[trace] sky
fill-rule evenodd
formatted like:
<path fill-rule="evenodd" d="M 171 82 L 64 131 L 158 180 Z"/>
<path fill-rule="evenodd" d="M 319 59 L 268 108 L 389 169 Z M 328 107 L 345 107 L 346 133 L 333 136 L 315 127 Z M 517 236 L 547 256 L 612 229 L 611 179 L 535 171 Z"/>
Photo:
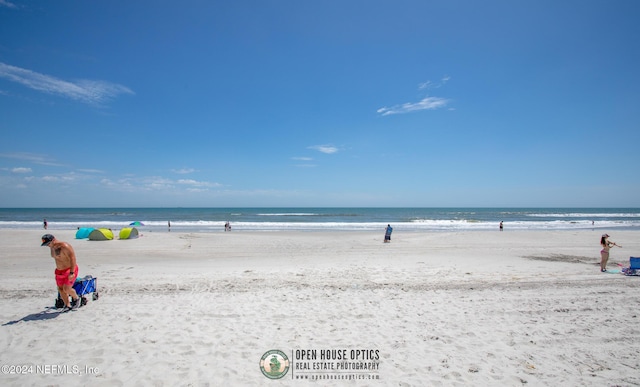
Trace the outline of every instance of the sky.
<path fill-rule="evenodd" d="M 103 1 L 0 0 L 0 207 L 640 207 L 640 22 L 640 2 L 635 0 L 384 0 L 255 0 L 170 2 L 161 0 Z"/>

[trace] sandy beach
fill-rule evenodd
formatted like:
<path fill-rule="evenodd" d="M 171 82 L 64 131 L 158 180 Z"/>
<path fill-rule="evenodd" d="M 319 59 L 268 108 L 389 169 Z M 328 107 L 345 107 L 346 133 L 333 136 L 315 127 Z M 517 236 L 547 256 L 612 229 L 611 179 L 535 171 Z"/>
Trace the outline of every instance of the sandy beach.
<path fill-rule="evenodd" d="M 599 231 L 484 231 L 428 233 L 394 233 L 392 243 L 382 243 L 383 232 L 230 232 L 202 233 L 146 232 L 137 240 L 90 241 L 74 239 L 75 230 L 53 232 L 57 238 L 71 243 L 77 252 L 80 276 L 97 276 L 100 298 L 75 311 L 60 313 L 55 308 L 54 264 L 47 247 L 40 247 L 41 230 L 0 230 L 3 251 L 0 260 L 0 342 L 3 386 L 81 385 L 102 386 L 251 386 L 342 385 L 427 386 L 640 386 L 640 325 L 638 296 L 640 278 L 599 272 Z M 629 256 L 640 256 L 640 231 L 609 231 L 611 239 L 624 247 L 612 249 L 609 269 L 628 264 Z M 271 360 L 270 350 L 285 354 L 289 369 L 281 378 L 272 380 L 261 370 L 261 359 Z"/>

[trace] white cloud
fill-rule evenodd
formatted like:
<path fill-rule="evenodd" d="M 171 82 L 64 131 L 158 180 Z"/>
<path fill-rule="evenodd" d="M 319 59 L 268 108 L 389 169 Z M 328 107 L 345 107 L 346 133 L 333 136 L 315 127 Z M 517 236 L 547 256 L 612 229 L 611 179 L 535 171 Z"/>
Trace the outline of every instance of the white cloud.
<path fill-rule="evenodd" d="M 328 154 L 332 154 L 338 152 L 339 149 L 337 147 L 330 145 L 317 145 L 313 146 L 309 146 L 308 148 L 311 149 L 316 150 L 322 153 Z"/>
<path fill-rule="evenodd" d="M 314 160 L 310 157 L 291 157 L 292 160 L 297 161 L 304 162 L 299 164 L 295 164 L 295 167 L 304 168 L 311 168 L 318 167 L 316 166 L 318 165 L 309 163 L 309 162 Z"/>
<path fill-rule="evenodd" d="M 51 175 L 42 177 L 41 180 L 47 182 L 69 182 L 77 180 L 77 176 L 73 175 L 74 174 L 71 174 L 67 175 Z"/>
<path fill-rule="evenodd" d="M 445 85 L 451 78 L 450 76 L 444 76 L 440 81 L 435 83 L 429 80 L 420 84 L 418 88 L 421 90 L 439 88 Z"/>
<path fill-rule="evenodd" d="M 174 169 L 170 170 L 174 173 L 179 174 L 187 174 L 194 173 L 195 171 L 195 169 L 191 168 L 183 168 L 179 169 Z"/>
<path fill-rule="evenodd" d="M 0 6 L 3 6 L 8 8 L 17 9 L 18 7 L 14 4 L 9 1 L 5 0 L 0 0 Z"/>
<path fill-rule="evenodd" d="M 182 179 L 174 180 L 157 176 L 152 176 L 148 177 L 126 177 L 118 180 L 102 179 L 101 183 L 116 190 L 123 190 L 129 192 L 152 191 L 166 191 L 179 189 L 182 187 L 189 191 L 199 191 L 222 186 L 222 184 L 213 182 L 199 181 L 191 179 Z"/>
<path fill-rule="evenodd" d="M 100 180 L 100 183 L 106 186 L 116 186 L 116 183 L 109 179 L 105 178 Z"/>
<path fill-rule="evenodd" d="M 104 81 L 90 80 L 65 81 L 54 77 L 13 66 L 0 62 L 0 77 L 19 83 L 29 88 L 50 94 L 58 95 L 93 105 L 100 105 L 105 103 L 121 94 L 134 94 L 134 92 L 127 87 L 117 84 Z"/>
<path fill-rule="evenodd" d="M 80 172 L 91 174 L 104 174 L 105 172 L 101 170 L 93 169 L 78 169 L 79 173 Z"/>
<path fill-rule="evenodd" d="M 162 178 L 154 178 L 145 183 L 145 187 L 149 189 L 158 190 L 163 190 L 175 187 L 175 183 L 171 180 Z"/>
<path fill-rule="evenodd" d="M 428 81 L 421 83 L 418 88 L 421 90 L 428 89 L 432 87 L 432 83 L 431 81 Z"/>
<path fill-rule="evenodd" d="M 37 164 L 51 166 L 62 166 L 64 165 L 54 162 L 50 161 L 46 155 L 42 155 L 23 152 L 15 152 L 11 153 L 0 153 L 0 157 L 14 159 L 31 162 Z"/>
<path fill-rule="evenodd" d="M 106 186 L 120 190 L 131 192 L 136 192 L 154 190 L 169 190 L 175 188 L 175 183 L 173 180 L 155 176 L 149 177 L 127 177 L 115 180 L 107 179 L 102 179 L 101 183 Z"/>
<path fill-rule="evenodd" d="M 383 116 L 395 114 L 401 114 L 424 110 L 433 110 L 447 106 L 450 100 L 438 97 L 427 96 L 418 102 L 411 102 L 393 106 L 391 107 L 382 107 L 376 111 Z M 421 90 L 437 89 L 445 85 L 452 77 L 445 76 L 438 82 L 427 81 L 418 85 L 418 89 Z"/>
<path fill-rule="evenodd" d="M 181 179 L 177 181 L 177 183 L 183 185 L 187 185 L 197 187 L 217 187 L 221 186 L 220 184 L 216 183 L 207 182 L 192 180 L 194 179 Z"/>
<path fill-rule="evenodd" d="M 395 114 L 402 114 L 416 111 L 427 110 L 433 110 L 444 107 L 449 103 L 448 99 L 436 97 L 427 97 L 418 102 L 412 103 L 405 103 L 400 105 L 396 105 L 391 107 L 384 107 L 377 110 L 378 113 L 384 116 Z"/>
<path fill-rule="evenodd" d="M 32 169 L 27 167 L 17 167 L 10 170 L 14 173 L 31 173 L 32 171 Z"/>

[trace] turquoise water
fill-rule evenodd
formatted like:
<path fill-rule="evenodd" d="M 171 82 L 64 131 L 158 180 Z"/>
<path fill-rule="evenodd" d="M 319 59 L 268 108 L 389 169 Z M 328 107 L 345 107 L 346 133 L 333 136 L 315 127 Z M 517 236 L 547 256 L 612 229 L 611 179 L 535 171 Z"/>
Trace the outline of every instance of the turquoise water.
<path fill-rule="evenodd" d="M 47 218 L 49 229 L 75 229 L 79 227 L 103 227 L 117 229 L 128 226 L 131 222 L 140 221 L 145 225 L 137 227 L 143 231 L 168 231 L 168 221 L 174 231 L 212 232 L 223 231 L 225 222 L 230 221 L 233 230 L 272 231 L 292 230 L 311 231 L 333 230 L 356 231 L 384 230 L 387 224 L 391 224 L 395 230 L 416 231 L 453 231 L 498 229 L 499 222 L 504 221 L 505 230 L 633 229 L 640 229 L 640 209 L 636 208 L 33 208 L 23 209 L 0 209 L 0 228 L 29 229 L 43 229 L 43 219 Z"/>

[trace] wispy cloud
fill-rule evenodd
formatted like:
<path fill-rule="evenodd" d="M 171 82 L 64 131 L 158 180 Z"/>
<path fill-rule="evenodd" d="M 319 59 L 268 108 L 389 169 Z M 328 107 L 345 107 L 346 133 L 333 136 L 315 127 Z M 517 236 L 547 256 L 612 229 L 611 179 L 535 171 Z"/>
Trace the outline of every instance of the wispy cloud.
<path fill-rule="evenodd" d="M 449 104 L 450 100 L 445 98 L 429 96 L 428 96 L 417 102 L 410 102 L 396 105 L 389 107 L 383 107 L 378 109 L 377 112 L 383 116 L 398 114 L 403 114 L 417 111 L 428 110 L 433 110 L 445 107 Z M 418 90 L 430 90 L 439 88 L 443 86 L 451 79 L 449 76 L 444 76 L 441 80 L 436 82 L 428 81 L 422 83 L 418 85 Z"/>
<path fill-rule="evenodd" d="M 220 185 L 222 184 L 203 181 L 199 181 L 191 179 L 181 179 L 177 180 L 177 184 L 184 185 L 196 187 L 203 187 L 207 188 L 212 187 L 219 187 L 223 185 Z"/>
<path fill-rule="evenodd" d="M 114 180 L 106 178 L 101 180 L 101 184 L 118 190 L 131 192 L 148 191 L 164 191 L 175 190 L 182 187 L 190 191 L 204 191 L 213 188 L 223 187 L 222 184 L 213 182 L 201 181 L 190 179 L 181 179 L 175 180 L 157 176 L 150 176 L 148 177 L 130 177 Z"/>
<path fill-rule="evenodd" d="M 448 76 L 444 76 L 441 80 L 437 82 L 427 81 L 420 84 L 419 87 L 420 90 L 426 90 L 439 88 L 445 85 L 445 84 L 452 78 Z"/>
<path fill-rule="evenodd" d="M 77 170 L 80 172 L 90 174 L 104 174 L 105 172 L 106 171 L 95 169 L 86 169 L 82 168 Z"/>
<path fill-rule="evenodd" d="M 49 175 L 47 176 L 43 176 L 40 180 L 47 182 L 55 182 L 53 183 L 60 182 L 67 182 L 76 181 L 77 177 L 73 175 Z"/>
<path fill-rule="evenodd" d="M 32 171 L 32 169 L 27 167 L 16 167 L 11 170 L 11 172 L 20 174 L 27 173 L 31 173 Z"/>
<path fill-rule="evenodd" d="M 14 4 L 9 1 L 5 0 L 0 0 L 0 7 L 5 7 L 15 9 L 19 8 Z"/>
<path fill-rule="evenodd" d="M 182 168 L 180 169 L 174 169 L 170 170 L 174 173 L 179 174 L 190 174 L 195 172 L 195 169 L 191 168 Z"/>
<path fill-rule="evenodd" d="M 66 81 L 47 75 L 10 65 L 0 62 L 0 78 L 4 78 L 23 85 L 29 88 L 53 95 L 58 95 L 92 105 L 102 105 L 118 96 L 122 94 L 135 94 L 132 90 L 124 86 L 117 84 L 104 81 L 94 80 L 86 80 Z"/>
<path fill-rule="evenodd" d="M 391 107 L 384 107 L 377 110 L 378 113 L 384 116 L 395 114 L 401 114 L 418 111 L 425 110 L 433 110 L 444 107 L 449 103 L 448 99 L 437 97 L 427 97 L 418 102 L 412 103 L 405 103 L 400 105 L 396 105 Z"/>
<path fill-rule="evenodd" d="M 5 158 L 15 159 L 19 160 L 26 161 L 41 165 L 54 166 L 63 166 L 63 164 L 58 163 L 49 159 L 48 156 L 30 153 L 22 152 L 15 152 L 11 153 L 0 153 L 0 157 Z"/>
<path fill-rule="evenodd" d="M 300 163 L 295 164 L 295 167 L 304 168 L 313 168 L 318 166 L 315 164 L 309 163 L 314 160 L 312 157 L 291 157 L 291 159 L 295 161 Z"/>
<path fill-rule="evenodd" d="M 54 183 L 76 183 L 89 180 L 91 179 L 91 177 L 83 174 L 79 174 L 74 172 L 68 172 L 64 173 L 54 174 L 37 177 L 39 176 L 29 176 L 25 178 L 25 181 L 33 182 L 35 183 L 39 182 Z"/>
<path fill-rule="evenodd" d="M 338 148 L 332 145 L 317 145 L 313 146 L 309 146 L 308 149 L 312 149 L 326 154 L 332 154 L 338 152 L 339 150 Z"/>

